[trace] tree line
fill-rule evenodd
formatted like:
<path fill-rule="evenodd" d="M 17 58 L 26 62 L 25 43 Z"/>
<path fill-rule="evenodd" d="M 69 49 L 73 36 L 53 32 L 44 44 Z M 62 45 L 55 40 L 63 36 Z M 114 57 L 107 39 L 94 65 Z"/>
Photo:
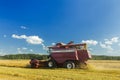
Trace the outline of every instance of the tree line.
<path fill-rule="evenodd" d="M 99 55 L 92 55 L 92 60 L 120 60 L 120 56 L 111 56 Z"/>
<path fill-rule="evenodd" d="M 0 56 L 0 59 L 39 59 L 40 60 L 47 59 L 48 55 L 44 55 L 36 54 L 10 54 L 8 55 Z"/>
<path fill-rule="evenodd" d="M 0 59 L 37 59 L 41 60 L 48 59 L 48 55 L 32 54 L 10 54 L 8 55 L 0 56 Z M 91 61 L 92 60 L 120 60 L 120 56 L 111 56 L 97 55 L 92 55 Z"/>

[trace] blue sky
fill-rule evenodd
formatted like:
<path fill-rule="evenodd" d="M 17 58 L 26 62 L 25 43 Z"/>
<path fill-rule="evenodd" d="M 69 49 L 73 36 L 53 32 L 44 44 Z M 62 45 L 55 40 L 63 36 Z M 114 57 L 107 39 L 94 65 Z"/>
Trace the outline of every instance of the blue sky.
<path fill-rule="evenodd" d="M 92 54 L 105 55 L 113 55 L 120 56 L 120 4 L 120 0 L 69 0 L 0 0 L 0 55 L 8 54 L 25 53 L 41 53 L 46 54 L 46 52 L 43 48 L 46 46 L 49 46 L 53 44 L 51 43 L 62 42 L 67 43 L 72 40 L 76 43 L 83 43 L 83 42 L 88 44 L 88 48 Z"/>

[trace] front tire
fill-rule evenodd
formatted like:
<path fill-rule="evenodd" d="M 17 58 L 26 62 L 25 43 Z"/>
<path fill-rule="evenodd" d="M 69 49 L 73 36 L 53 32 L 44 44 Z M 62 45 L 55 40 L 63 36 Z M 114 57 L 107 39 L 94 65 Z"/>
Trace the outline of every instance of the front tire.
<path fill-rule="evenodd" d="M 75 67 L 75 63 L 71 61 L 66 62 L 64 63 L 64 67 L 68 69 L 74 69 Z"/>
<path fill-rule="evenodd" d="M 50 60 L 47 62 L 47 66 L 50 68 L 55 68 L 56 66 L 56 65 L 55 61 L 51 60 Z"/>

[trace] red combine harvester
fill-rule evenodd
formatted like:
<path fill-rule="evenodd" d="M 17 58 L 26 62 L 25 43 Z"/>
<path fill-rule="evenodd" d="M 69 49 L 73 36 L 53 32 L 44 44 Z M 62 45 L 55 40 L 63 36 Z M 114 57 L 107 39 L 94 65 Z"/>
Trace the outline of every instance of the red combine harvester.
<path fill-rule="evenodd" d="M 43 66 L 46 66 L 50 68 L 54 68 L 59 66 L 62 67 L 66 68 L 71 69 L 75 68 L 81 64 L 81 63 L 87 65 L 87 60 L 91 58 L 91 56 L 88 52 L 87 50 L 87 46 L 84 42 L 84 44 L 73 44 L 73 42 L 69 42 L 68 44 L 58 43 L 54 46 L 52 46 L 48 47 L 49 51 L 48 49 L 49 54 L 50 52 L 49 59 L 45 61 L 41 61 L 39 60 L 33 59 L 30 61 L 31 67 L 36 68 Z"/>

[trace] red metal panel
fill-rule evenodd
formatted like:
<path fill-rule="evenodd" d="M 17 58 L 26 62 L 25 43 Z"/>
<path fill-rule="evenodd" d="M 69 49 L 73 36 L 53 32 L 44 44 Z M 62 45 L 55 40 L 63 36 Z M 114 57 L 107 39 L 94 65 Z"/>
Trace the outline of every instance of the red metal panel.
<path fill-rule="evenodd" d="M 78 53 L 79 61 L 83 62 L 89 59 L 89 56 L 87 50 L 79 50 L 77 51 Z"/>
<path fill-rule="evenodd" d="M 57 63 L 63 63 L 67 60 L 76 60 L 75 52 L 64 52 L 62 53 L 53 53 L 50 55 L 54 58 Z"/>

